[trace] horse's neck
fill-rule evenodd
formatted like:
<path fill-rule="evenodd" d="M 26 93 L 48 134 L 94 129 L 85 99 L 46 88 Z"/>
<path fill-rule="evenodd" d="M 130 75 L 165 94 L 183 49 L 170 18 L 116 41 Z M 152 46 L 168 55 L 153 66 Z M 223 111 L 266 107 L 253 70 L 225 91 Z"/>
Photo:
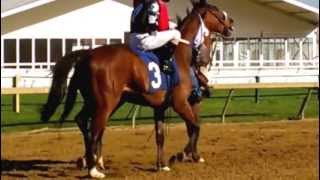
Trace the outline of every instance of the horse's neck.
<path fill-rule="evenodd" d="M 176 48 L 177 52 L 182 52 L 179 54 L 181 54 L 183 58 L 176 58 L 179 66 L 179 64 L 183 64 L 186 66 L 190 66 L 192 58 L 191 59 L 192 53 L 192 49 L 193 41 L 197 33 L 200 26 L 200 22 L 199 18 L 195 15 L 191 17 L 190 17 L 189 21 L 183 26 L 182 26 L 180 30 L 182 38 L 189 41 L 190 42 L 190 46 L 179 43 L 181 44 Z"/>
<path fill-rule="evenodd" d="M 200 20 L 198 16 L 197 15 L 193 15 L 190 20 L 190 22 L 183 27 L 182 26 L 181 33 L 182 38 L 187 40 L 191 42 L 189 43 L 193 43 L 193 41 L 197 33 L 200 26 Z"/>

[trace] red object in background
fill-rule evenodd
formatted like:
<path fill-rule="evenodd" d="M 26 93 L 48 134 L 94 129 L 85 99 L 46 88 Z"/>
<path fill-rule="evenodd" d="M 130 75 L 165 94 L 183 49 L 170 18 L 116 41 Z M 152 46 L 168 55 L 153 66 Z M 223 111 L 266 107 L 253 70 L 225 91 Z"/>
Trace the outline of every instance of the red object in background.
<path fill-rule="evenodd" d="M 169 28 L 169 19 L 168 8 L 165 2 L 162 1 L 164 0 L 158 0 L 159 8 L 160 8 L 159 11 L 160 15 L 159 13 L 158 29 L 160 31 L 168 30 Z"/>

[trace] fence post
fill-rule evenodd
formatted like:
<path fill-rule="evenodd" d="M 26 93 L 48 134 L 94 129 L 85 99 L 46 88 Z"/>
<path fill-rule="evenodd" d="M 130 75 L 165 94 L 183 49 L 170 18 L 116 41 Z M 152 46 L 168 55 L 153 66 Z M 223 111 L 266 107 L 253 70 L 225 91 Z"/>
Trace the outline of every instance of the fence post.
<path fill-rule="evenodd" d="M 136 125 L 136 117 L 137 117 L 139 112 L 141 108 L 141 106 L 137 105 L 135 105 L 135 108 L 134 113 L 132 119 L 132 128 L 135 129 Z"/>
<path fill-rule="evenodd" d="M 312 94 L 312 89 L 310 88 L 309 87 L 308 92 L 303 100 L 303 102 L 302 103 L 299 111 L 298 114 L 295 119 L 298 120 L 302 120 L 304 119 L 305 111 L 305 110 L 310 99 Z"/>
<path fill-rule="evenodd" d="M 15 113 L 20 113 L 20 94 L 18 93 L 14 95 L 13 96 L 13 111 L 17 112 Z M 13 77 L 13 88 L 17 88 L 19 85 L 20 81 L 20 77 L 19 75 L 15 75 L 17 76 Z"/>
<path fill-rule="evenodd" d="M 225 123 L 225 118 L 226 112 L 231 100 L 232 96 L 234 92 L 234 89 L 230 89 L 232 90 L 229 90 L 229 92 L 226 102 L 225 100 L 225 104 L 222 112 L 221 115 L 222 124 L 223 123 Z"/>
<path fill-rule="evenodd" d="M 258 104 L 259 102 L 259 97 L 260 93 L 258 88 L 256 88 L 255 91 L 255 103 Z M 256 83 L 260 83 L 260 78 L 261 77 L 257 76 L 255 78 Z"/>

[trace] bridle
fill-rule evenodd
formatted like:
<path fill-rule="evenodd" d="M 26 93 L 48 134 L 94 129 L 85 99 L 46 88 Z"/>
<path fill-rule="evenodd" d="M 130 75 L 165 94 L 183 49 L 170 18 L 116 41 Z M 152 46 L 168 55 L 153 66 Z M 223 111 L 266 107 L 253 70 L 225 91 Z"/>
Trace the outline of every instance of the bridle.
<path fill-rule="evenodd" d="M 223 28 L 228 28 L 226 24 L 227 24 L 226 22 L 228 18 L 228 16 L 226 12 L 224 11 L 222 12 L 224 16 L 224 18 L 223 20 L 212 10 L 208 8 L 207 7 L 205 13 L 209 13 L 215 17 L 219 22 L 220 23 L 225 27 Z M 198 64 L 200 62 L 200 58 L 201 54 L 200 48 L 203 46 L 205 46 L 205 48 L 209 48 L 204 44 L 204 42 L 205 41 L 201 40 L 202 43 L 197 48 L 193 48 L 196 52 L 197 53 L 194 64 Z M 204 27 L 208 30 L 207 26 L 205 24 L 203 19 L 202 18 L 201 13 L 198 12 L 198 13 L 200 20 L 201 23 L 200 26 L 204 25 Z M 220 33 L 210 33 L 210 30 L 209 32 L 210 34 L 208 35 L 212 36 L 212 35 L 216 36 L 221 37 Z M 217 43 L 214 43 L 213 50 L 213 52 L 214 54 L 217 46 Z M 212 66 L 213 65 L 212 60 L 210 60 L 208 69 L 209 67 L 209 70 Z M 218 39 L 214 37 L 215 38 L 209 37 L 212 39 Z M 204 39 L 204 36 L 202 36 L 200 37 Z M 210 42 L 215 42 L 213 41 L 212 41 Z M 213 53 L 212 57 L 214 55 Z M 211 56 L 211 53 L 210 54 Z"/>
<path fill-rule="evenodd" d="M 202 56 L 201 52 L 201 48 L 208 49 L 210 48 L 204 43 L 205 36 L 211 36 L 211 34 L 209 30 L 205 24 L 200 12 L 196 13 L 198 14 L 200 22 L 200 26 L 199 30 L 201 34 L 200 44 L 197 46 L 192 48 L 195 52 L 196 54 L 194 60 L 193 60 L 196 65 L 198 65 L 200 62 L 200 57 Z M 227 28 L 226 21 L 228 18 L 227 12 L 223 11 L 224 19 L 223 21 L 212 9 L 207 8 L 205 12 L 206 14 L 207 12 L 209 13 L 215 17 L 224 27 L 225 28 Z M 211 57 L 209 63 L 209 68 L 211 68 L 213 59 Z M 213 52 L 215 52 L 217 45 L 217 43 L 215 43 L 213 48 Z M 216 36 L 220 34 L 215 32 Z M 206 31 L 204 32 L 201 31 Z M 211 42 L 213 42 L 212 40 Z"/>

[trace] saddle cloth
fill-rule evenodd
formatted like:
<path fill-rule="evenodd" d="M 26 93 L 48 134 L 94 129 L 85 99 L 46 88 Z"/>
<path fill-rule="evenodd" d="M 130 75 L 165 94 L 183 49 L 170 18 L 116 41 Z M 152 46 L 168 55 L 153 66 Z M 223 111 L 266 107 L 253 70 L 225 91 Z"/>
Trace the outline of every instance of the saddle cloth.
<path fill-rule="evenodd" d="M 173 65 L 174 73 L 169 75 L 164 73 L 160 70 L 160 60 L 158 56 L 154 53 L 151 51 L 144 51 L 138 48 L 131 48 L 133 47 L 129 48 L 136 54 L 137 54 L 147 67 L 150 87 L 148 92 L 151 93 L 155 92 L 159 90 L 169 90 L 171 89 L 179 83 L 179 77 L 178 68 L 175 59 L 173 59 Z"/>

